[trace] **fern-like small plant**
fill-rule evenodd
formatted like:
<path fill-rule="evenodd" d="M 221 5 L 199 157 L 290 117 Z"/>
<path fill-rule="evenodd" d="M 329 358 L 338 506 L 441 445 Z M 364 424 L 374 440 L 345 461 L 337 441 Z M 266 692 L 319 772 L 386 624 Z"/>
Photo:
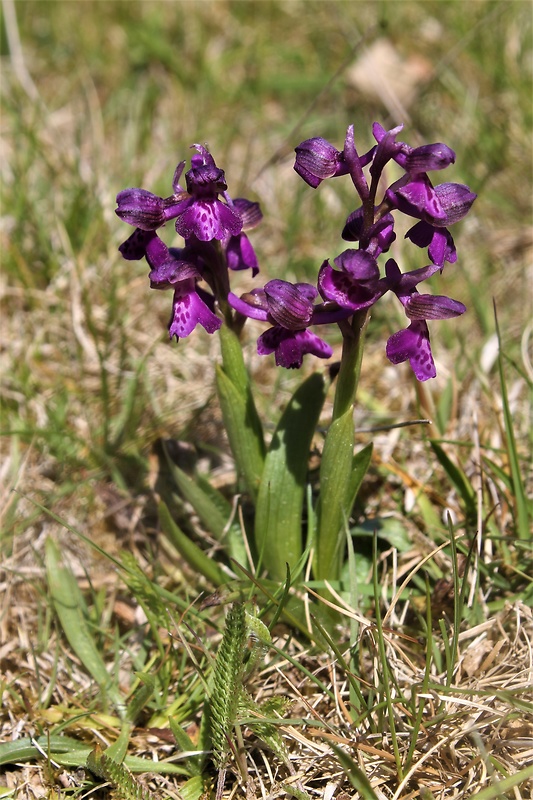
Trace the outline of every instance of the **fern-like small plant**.
<path fill-rule="evenodd" d="M 260 704 L 256 703 L 244 685 L 259 660 L 265 653 L 271 641 L 269 630 L 257 617 L 247 611 L 243 603 L 235 603 L 228 613 L 222 641 L 215 661 L 208 704 L 209 733 L 213 764 L 219 770 L 217 797 L 221 797 L 224 783 L 226 766 L 231 746 L 231 739 L 233 728 L 246 720 L 246 724 L 284 763 L 288 760 L 284 744 L 277 726 L 269 720 L 285 711 L 285 701 L 277 697 Z"/>
<path fill-rule="evenodd" d="M 227 617 L 222 641 L 216 658 L 209 702 L 211 738 L 214 765 L 220 770 L 224 765 L 229 751 L 229 735 L 236 722 L 239 703 L 243 691 L 244 659 L 248 634 L 245 609 L 243 603 L 236 603 L 231 607 Z"/>
<path fill-rule="evenodd" d="M 124 764 L 118 762 L 108 756 L 99 749 L 101 748 L 97 748 L 91 752 L 87 758 L 87 768 L 94 774 L 110 783 L 113 787 L 115 800 L 150 800 L 150 794 L 134 777 Z"/>

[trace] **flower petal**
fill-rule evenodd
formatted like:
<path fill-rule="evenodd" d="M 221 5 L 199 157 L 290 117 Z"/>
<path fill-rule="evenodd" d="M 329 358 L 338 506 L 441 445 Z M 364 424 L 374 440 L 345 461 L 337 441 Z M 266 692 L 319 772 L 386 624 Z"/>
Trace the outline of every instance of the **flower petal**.
<path fill-rule="evenodd" d="M 326 140 L 321 137 L 314 137 L 303 142 L 295 148 L 296 156 L 294 170 L 313 188 L 317 188 L 323 180 L 341 174 L 346 174 L 347 170 L 342 153 Z"/>
<path fill-rule="evenodd" d="M 447 219 L 446 213 L 442 206 L 438 195 L 428 178 L 426 174 L 416 175 L 416 178 L 405 185 L 397 189 L 395 193 L 398 207 L 401 212 L 417 218 L 423 219 L 434 224 L 439 221 L 444 224 Z"/>
<path fill-rule="evenodd" d="M 453 150 L 443 143 L 433 143 L 414 148 L 406 157 L 405 166 L 406 170 L 410 172 L 424 172 L 444 169 L 455 162 L 455 154 Z"/>
<path fill-rule="evenodd" d="M 309 324 L 313 311 L 313 302 L 298 287 L 284 280 L 276 279 L 268 282 L 264 288 L 268 303 L 269 314 L 276 323 L 286 329 L 293 330 L 301 330 Z M 314 287 L 310 287 L 315 293 Z"/>
<path fill-rule="evenodd" d="M 165 218 L 164 212 L 165 206 L 165 201 L 161 198 L 146 190 L 137 188 L 129 188 L 118 193 L 116 200 L 118 206 L 115 210 L 116 215 L 122 220 L 143 230 L 154 230 L 164 224 Z"/>
<path fill-rule="evenodd" d="M 392 363 L 397 364 L 408 360 L 417 379 L 423 381 L 436 377 L 436 370 L 431 351 L 428 328 L 425 321 L 414 321 L 407 328 L 392 335 L 387 342 L 386 351 L 387 356 Z"/>
<path fill-rule="evenodd" d="M 213 333 L 221 327 L 222 322 L 209 308 L 196 291 L 195 280 L 191 278 L 180 282 L 176 285 L 173 300 L 173 313 L 169 328 L 170 339 L 175 336 L 177 339 L 187 337 L 193 331 L 197 324 L 201 324 L 208 333 Z"/>
<path fill-rule="evenodd" d="M 470 209 L 477 196 L 468 186 L 460 184 L 450 183 L 443 183 L 434 187 L 435 194 L 438 198 L 439 202 L 445 213 L 445 220 L 442 224 L 446 226 L 450 225 L 464 218 Z M 434 224 L 440 224 L 437 220 Z"/>
<path fill-rule="evenodd" d="M 238 213 L 217 199 L 194 200 L 189 206 L 176 220 L 176 231 L 186 239 L 194 236 L 201 241 L 221 240 L 230 235 L 238 235 L 241 231 L 243 223 Z"/>
<path fill-rule="evenodd" d="M 248 200 L 245 198 L 235 198 L 233 201 L 233 206 L 241 218 L 243 223 L 243 230 L 249 230 L 255 228 L 261 221 L 263 217 L 259 203 Z"/>
<path fill-rule="evenodd" d="M 457 301 L 445 296 L 422 294 L 417 293 L 411 295 L 405 306 L 405 311 L 408 318 L 414 320 L 443 319 L 452 318 L 460 315 L 466 312 L 466 306 Z"/>
<path fill-rule="evenodd" d="M 326 260 L 321 267 L 318 278 L 319 293 L 326 299 L 334 302 L 342 308 L 354 311 L 370 307 L 384 294 L 387 289 L 384 281 L 375 281 L 375 283 L 354 281 L 348 274 L 333 269 Z"/>
<path fill-rule="evenodd" d="M 264 290 L 260 289 L 256 289 L 248 293 L 244 293 L 241 297 L 237 297 L 234 293 L 228 292 L 228 302 L 231 307 L 243 316 L 264 321 L 268 320 L 267 302 Z"/>
<path fill-rule="evenodd" d="M 440 267 L 444 266 L 444 262 L 455 263 L 457 259 L 457 255 L 453 238 L 447 228 L 441 227 L 436 227 L 424 221 L 420 221 L 405 234 L 405 238 L 409 239 L 417 246 L 422 248 L 427 247 L 429 257 L 433 263 Z"/>
<path fill-rule="evenodd" d="M 365 283 L 375 283 L 379 278 L 379 268 L 375 259 L 369 253 L 364 250 L 349 249 L 344 251 L 338 256 L 334 260 L 335 265 L 349 276 L 354 281 Z"/>
<path fill-rule="evenodd" d="M 139 228 L 137 228 L 126 241 L 121 244 L 118 249 L 125 260 L 141 260 L 145 255 L 147 243 L 155 235 L 153 231 L 145 231 Z"/>
<path fill-rule="evenodd" d="M 252 245 L 246 234 L 242 232 L 236 236 L 230 236 L 223 241 L 224 250 L 225 250 L 227 266 L 232 270 L 243 270 L 248 268 L 252 269 L 252 275 L 255 276 L 259 271 L 258 263 L 256 254 Z"/>
<path fill-rule="evenodd" d="M 329 358 L 332 354 L 332 348 L 315 334 L 308 330 L 290 331 L 276 325 L 264 332 L 258 339 L 257 350 L 260 355 L 267 355 L 275 351 L 276 365 L 290 369 L 301 367 L 304 354 L 309 353 L 321 358 Z"/>

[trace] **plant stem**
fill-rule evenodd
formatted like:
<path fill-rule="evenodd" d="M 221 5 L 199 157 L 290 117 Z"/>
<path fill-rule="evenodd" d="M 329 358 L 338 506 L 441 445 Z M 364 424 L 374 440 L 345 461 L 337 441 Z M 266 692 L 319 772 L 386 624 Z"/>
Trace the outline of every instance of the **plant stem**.
<path fill-rule="evenodd" d="M 335 396 L 332 423 L 341 416 L 354 404 L 361 368 L 364 345 L 364 338 L 369 310 L 363 309 L 354 314 L 351 324 L 342 329 L 344 339 L 340 370 L 337 380 L 337 386 Z"/>

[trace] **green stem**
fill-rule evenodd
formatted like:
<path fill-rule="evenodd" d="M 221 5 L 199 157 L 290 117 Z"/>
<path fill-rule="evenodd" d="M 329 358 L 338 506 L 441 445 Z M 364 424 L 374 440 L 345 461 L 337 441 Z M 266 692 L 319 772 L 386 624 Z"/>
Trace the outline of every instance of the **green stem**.
<path fill-rule="evenodd" d="M 368 314 L 368 310 L 364 309 L 355 313 L 352 319 L 352 323 L 342 330 L 344 339 L 340 370 L 337 379 L 337 383 L 334 404 L 332 423 L 340 417 L 350 408 L 354 405 L 361 368 L 363 354 L 365 333 Z"/>

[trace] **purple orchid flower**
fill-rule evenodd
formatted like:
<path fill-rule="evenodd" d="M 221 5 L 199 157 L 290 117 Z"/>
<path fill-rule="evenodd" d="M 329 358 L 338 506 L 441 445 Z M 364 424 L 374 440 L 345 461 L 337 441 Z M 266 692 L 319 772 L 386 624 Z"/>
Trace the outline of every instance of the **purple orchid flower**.
<path fill-rule="evenodd" d="M 410 321 L 408 328 L 389 337 L 386 354 L 394 364 L 409 360 L 419 381 L 435 376 L 426 320 L 455 317 L 465 312 L 463 304 L 446 297 L 419 293 L 416 285 L 458 258 L 448 227 L 466 216 L 477 196 L 468 187 L 451 182 L 434 186 L 427 173 L 444 169 L 455 162 L 455 152 L 441 142 L 413 147 L 397 138 L 404 126 L 386 130 L 376 122 L 372 129 L 377 144 L 361 157 L 356 150 L 353 125 L 348 126 L 342 151 L 320 137 L 309 138 L 296 148 L 295 171 L 315 189 L 326 179 L 349 174 L 362 204 L 347 218 L 342 235 L 345 240 L 358 243 L 358 249 L 347 249 L 330 262 L 326 259 L 320 268 L 316 285 L 275 280 L 238 298 L 229 289 L 228 271 L 251 269 L 254 277 L 259 270 L 256 254 L 245 232 L 258 224 L 262 217 L 259 205 L 242 198 L 232 199 L 228 194 L 224 171 L 217 166 L 206 146 L 195 144 L 190 168 L 185 174 L 185 189 L 179 184 L 186 162 L 178 163 L 172 184 L 173 194 L 165 199 L 142 189 L 127 189 L 117 194 L 117 215 L 136 229 L 119 248 L 125 260 L 146 259 L 150 266 L 150 282 L 153 289 L 174 289 L 173 312 L 169 328 L 171 337 L 187 337 L 199 323 L 211 334 L 222 325 L 214 307 L 220 303 L 229 325 L 232 319 L 225 301 L 239 314 L 267 322 L 272 326 L 258 338 L 259 354 L 275 353 L 276 363 L 288 368 L 300 367 L 306 352 L 325 359 L 332 354 L 330 346 L 309 329 L 314 325 L 338 322 L 347 336 L 346 319 L 376 303 L 388 290 L 396 293 Z M 418 247 L 427 248 L 431 265 L 402 274 L 396 262 L 391 259 L 386 263 L 385 277 L 381 278 L 377 258 L 388 251 L 396 238 L 394 212 L 401 212 L 417 220 L 405 236 Z M 380 203 L 376 198 L 385 165 L 392 160 L 402 168 L 405 174 L 386 189 Z M 184 248 L 168 248 L 155 231 L 174 218 L 176 230 L 185 240 Z M 199 281 L 206 280 L 210 291 L 199 288 Z"/>
<path fill-rule="evenodd" d="M 413 148 L 403 142 L 396 142 L 395 137 L 399 128 L 387 132 L 378 123 L 374 123 L 373 132 L 378 144 L 378 150 L 372 169 L 376 163 L 380 149 L 386 144 L 387 156 L 393 159 L 406 171 L 406 175 L 387 190 L 385 196 L 388 207 L 422 220 L 407 232 L 406 237 L 419 247 L 427 247 L 429 257 L 432 262 L 442 267 L 445 262 L 454 263 L 457 257 L 453 239 L 446 227 L 463 218 L 468 212 L 477 195 L 461 184 L 445 183 L 434 187 L 426 173 L 430 171 L 442 170 L 455 162 L 455 153 L 451 148 L 440 142 Z"/>
<path fill-rule="evenodd" d="M 166 198 L 160 197 L 146 190 L 138 188 L 131 188 L 123 190 L 116 196 L 117 206 L 115 212 L 122 220 L 142 230 L 148 231 L 155 230 L 164 225 L 167 221 L 176 217 L 185 206 L 183 201 L 187 201 L 187 196 L 178 183 L 185 164 L 184 160 L 177 166 L 174 174 L 173 185 L 174 194 Z"/>
<path fill-rule="evenodd" d="M 176 231 L 186 239 L 194 236 L 200 241 L 220 240 L 240 234 L 243 224 L 241 216 L 233 206 L 227 193 L 224 171 L 218 168 L 207 148 L 199 144 L 194 144 L 198 152 L 191 159 L 191 169 L 185 174 L 186 184 L 186 191 L 178 184 L 186 162 L 180 162 L 175 172 L 173 182 L 174 194 L 167 198 L 162 198 L 143 189 L 134 188 L 121 191 L 117 196 L 117 206 L 116 213 L 122 220 L 143 230 L 156 230 L 171 219 L 176 219 Z M 222 193 L 226 203 L 218 198 Z"/>
<path fill-rule="evenodd" d="M 323 340 L 309 329 L 310 325 L 327 323 L 346 318 L 351 312 L 338 309 L 332 310 L 323 304 L 317 306 L 312 303 L 318 295 L 316 288 L 306 283 L 292 284 L 286 281 L 277 279 L 268 282 L 263 289 L 256 289 L 239 298 L 231 292 L 227 298 L 231 306 L 242 315 L 270 323 L 272 327 L 259 336 L 256 349 L 261 356 L 275 353 L 276 365 L 288 368 L 300 368 L 304 354 L 310 353 L 320 358 L 329 358 L 332 354 L 332 348 Z"/>
<path fill-rule="evenodd" d="M 180 205 L 180 209 L 176 219 L 176 230 L 185 240 L 193 236 L 200 241 L 222 240 L 229 236 L 237 236 L 242 231 L 243 221 L 238 212 L 230 205 L 221 201 L 218 195 L 227 192 L 224 171 L 216 166 L 214 159 L 206 148 L 199 144 L 192 145 L 200 152 L 191 158 L 191 169 L 185 174 L 188 196 Z"/>
<path fill-rule="evenodd" d="M 347 133 L 344 150 L 340 151 L 322 137 L 316 137 L 306 140 L 295 148 L 296 155 L 294 170 L 313 188 L 317 188 L 324 179 L 350 174 L 356 185 L 360 183 L 361 179 L 366 183 L 361 168 L 371 162 L 374 153 L 375 147 L 363 156 L 359 157 L 355 148 L 353 126 L 349 126 Z"/>
<path fill-rule="evenodd" d="M 194 276 L 176 283 L 173 299 L 172 315 L 169 327 L 169 338 L 187 338 L 199 323 L 209 334 L 213 333 L 221 327 L 222 322 L 212 310 L 214 300 L 213 296 L 198 287 Z"/>
<path fill-rule="evenodd" d="M 427 320 L 453 318 L 466 312 L 466 307 L 461 303 L 445 296 L 437 296 L 419 293 L 415 287 L 440 269 L 435 263 L 402 275 L 397 264 L 393 259 L 388 259 L 386 266 L 386 284 L 396 295 L 404 307 L 407 316 L 411 321 L 409 327 L 390 336 L 386 346 L 386 355 L 394 365 L 408 360 L 417 379 L 423 381 L 436 376 L 436 371 L 431 350 Z"/>
<path fill-rule="evenodd" d="M 320 293 L 326 300 L 334 302 L 340 307 L 354 312 L 371 306 L 387 291 L 389 287 L 386 281 L 380 278 L 380 273 L 378 265 L 375 259 L 369 252 L 362 250 L 348 249 L 334 259 L 334 264 L 339 268 L 335 271 L 330 265 L 328 260 L 324 261 L 320 269 L 318 279 L 318 286 Z"/>
<path fill-rule="evenodd" d="M 421 220 L 406 233 L 406 237 L 419 247 L 427 247 L 430 260 L 442 268 L 445 262 L 455 263 L 457 256 L 453 238 L 447 228 L 466 216 L 477 196 L 466 186 L 460 184 L 446 183 L 432 187 L 427 176 L 418 175 L 416 180 L 397 191 L 387 190 L 386 196 L 389 203 L 410 216 Z"/>
<path fill-rule="evenodd" d="M 443 169 L 455 162 L 455 154 L 453 150 L 443 143 L 433 143 L 414 148 L 403 142 L 396 142 L 396 136 L 403 128 L 403 124 L 387 132 L 377 121 L 372 128 L 374 137 L 378 143 L 378 151 L 380 147 L 384 150 L 382 157 L 378 159 L 377 154 L 374 163 L 380 160 L 383 164 L 392 159 L 408 173 L 420 173 Z"/>
<path fill-rule="evenodd" d="M 222 322 L 214 312 L 214 297 L 197 286 L 197 282 L 202 276 L 203 267 L 202 250 L 206 245 L 187 245 L 183 248 L 168 248 L 155 232 L 138 229 L 119 248 L 124 257 L 129 260 L 138 260 L 144 256 L 151 269 L 149 275 L 151 288 L 162 290 L 174 288 L 172 317 L 169 326 L 169 337 L 185 338 L 193 331 L 197 324 L 201 324 L 208 333 L 212 333 L 220 328 Z"/>

